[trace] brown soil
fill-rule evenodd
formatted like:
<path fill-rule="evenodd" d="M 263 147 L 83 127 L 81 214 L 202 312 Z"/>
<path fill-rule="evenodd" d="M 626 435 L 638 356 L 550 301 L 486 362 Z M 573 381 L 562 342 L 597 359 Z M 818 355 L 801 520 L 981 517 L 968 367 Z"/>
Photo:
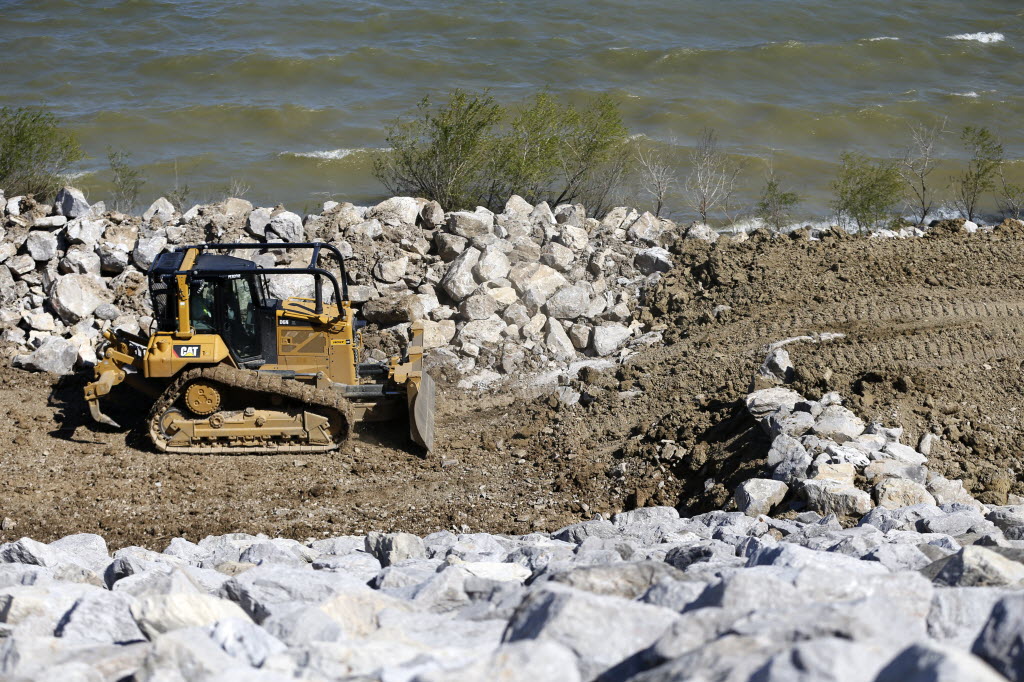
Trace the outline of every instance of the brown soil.
<path fill-rule="evenodd" d="M 679 266 L 649 295 L 643 321 L 664 331 L 665 342 L 611 371 L 586 371 L 572 384 L 594 400 L 587 406 L 559 407 L 554 399 L 524 400 L 509 392 L 481 397 L 446 388 L 439 397 L 438 449 L 426 459 L 405 446 L 404 424 L 374 428 L 335 454 L 308 456 L 188 456 L 159 454 L 144 440 L 142 422 L 149 404 L 124 388 L 106 402 L 110 415 L 131 429 L 125 433 L 91 425 L 80 397 L 83 378 L 54 379 L 10 369 L 0 371 L 0 415 L 11 425 L 0 433 L 1 514 L 17 524 L 0 533 L 3 540 L 27 535 L 44 541 L 75 532 L 99 532 L 115 547 L 134 543 L 161 549 L 170 538 L 240 531 L 305 538 L 392 529 L 423 534 L 442 529 L 521 533 L 551 529 L 592 516 L 644 504 L 673 504 L 690 513 L 727 505 L 736 483 L 761 473 L 767 442 L 740 407 L 768 343 L 803 334 L 841 332 L 842 340 L 788 345 L 798 372 L 794 387 L 812 397 L 838 390 L 863 417 L 905 427 L 910 445 L 929 429 L 943 436 L 931 468 L 963 481 L 984 503 L 1004 503 L 1008 492 L 1022 493 L 1024 338 L 1024 232 L 1005 227 L 986 235 L 945 234 L 927 239 L 873 240 L 835 236 L 815 243 L 756 235 L 744 244 L 679 242 L 674 248 Z"/>

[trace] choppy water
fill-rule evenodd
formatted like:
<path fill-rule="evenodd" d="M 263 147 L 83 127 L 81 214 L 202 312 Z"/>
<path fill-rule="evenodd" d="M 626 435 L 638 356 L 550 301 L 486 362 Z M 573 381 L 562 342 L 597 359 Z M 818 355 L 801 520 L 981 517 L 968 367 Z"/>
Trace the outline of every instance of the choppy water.
<path fill-rule="evenodd" d="M 424 94 L 489 87 L 502 102 L 514 103 L 543 87 L 579 103 L 605 90 L 620 96 L 629 128 L 670 149 L 684 175 L 687 148 L 706 126 L 713 127 L 733 153 L 751 158 L 745 182 L 757 185 L 767 155 L 787 184 L 804 194 L 809 215 L 825 211 L 828 183 L 840 151 L 854 148 L 875 156 L 891 156 L 905 142 L 908 121 L 948 118 L 950 129 L 969 124 L 990 126 L 1003 137 L 1009 158 L 1024 157 L 1024 51 L 1024 9 L 1019 0 L 859 0 L 855 3 L 800 0 L 587 0 L 482 2 L 411 0 L 330 2 L 305 0 L 283 3 L 267 0 L 0 0 L 0 105 L 49 104 L 78 133 L 91 158 L 81 164 L 78 182 L 99 199 L 106 195 L 106 146 L 128 150 L 149 178 L 144 199 L 152 199 L 176 183 L 190 185 L 194 200 L 219 197 L 233 178 L 251 185 L 247 198 L 259 203 L 282 201 L 297 211 L 330 197 L 367 203 L 385 192 L 372 177 L 366 149 L 383 145 L 383 123 L 412 107 Z M 945 153 L 953 160 L 959 154 L 953 138 Z M 685 210 L 677 196 L 670 208 Z"/>

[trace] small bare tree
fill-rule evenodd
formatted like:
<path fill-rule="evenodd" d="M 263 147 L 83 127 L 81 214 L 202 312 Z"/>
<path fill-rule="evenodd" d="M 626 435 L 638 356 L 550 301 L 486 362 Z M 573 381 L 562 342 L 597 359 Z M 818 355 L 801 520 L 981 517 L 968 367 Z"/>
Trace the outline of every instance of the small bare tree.
<path fill-rule="evenodd" d="M 666 162 L 663 153 L 652 146 L 646 145 L 638 147 L 636 157 L 641 189 L 652 197 L 655 203 L 655 216 L 659 218 L 668 194 L 678 181 L 675 169 Z"/>
<path fill-rule="evenodd" d="M 953 179 L 954 203 L 963 217 L 969 221 L 973 221 L 978 211 L 980 199 L 984 193 L 997 191 L 996 179 L 1004 162 L 1004 148 L 999 138 L 986 127 L 966 126 L 961 133 L 961 140 L 965 148 L 971 155 L 968 167 Z"/>
<path fill-rule="evenodd" d="M 702 133 L 697 146 L 690 154 L 690 158 L 692 166 L 684 187 L 688 203 L 700 216 L 702 222 L 706 222 L 708 213 L 717 208 L 727 206 L 735 191 L 737 177 L 742 169 L 741 165 L 731 160 L 719 147 L 717 135 L 713 129 L 707 127 Z"/>
<path fill-rule="evenodd" d="M 1000 182 L 997 198 L 998 207 L 1004 218 L 1011 218 L 1017 220 L 1021 220 L 1024 215 L 1024 186 L 1008 182 L 1005 173 L 1005 169 L 1001 167 L 999 172 Z"/>
<path fill-rule="evenodd" d="M 757 204 L 755 215 L 776 232 L 781 232 L 790 220 L 792 210 L 800 203 L 801 199 L 797 193 L 783 190 L 775 172 L 773 159 L 769 158 L 766 162 L 767 166 L 765 177 L 765 183 Z"/>
<path fill-rule="evenodd" d="M 947 133 L 945 117 L 939 122 L 931 126 L 921 123 L 914 123 L 910 125 L 911 140 L 897 166 L 899 173 L 907 187 L 907 209 L 912 212 L 918 226 L 923 225 L 927 215 L 935 205 L 936 193 L 930 182 L 929 177 L 937 165 L 937 149 L 942 136 Z"/>

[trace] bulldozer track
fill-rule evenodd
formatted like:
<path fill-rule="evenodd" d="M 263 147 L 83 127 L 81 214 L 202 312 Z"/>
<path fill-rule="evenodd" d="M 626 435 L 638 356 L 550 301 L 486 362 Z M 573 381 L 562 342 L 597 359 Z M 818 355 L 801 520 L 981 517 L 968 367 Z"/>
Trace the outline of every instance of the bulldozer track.
<path fill-rule="evenodd" d="M 222 365 L 185 370 L 169 384 L 150 410 L 148 421 L 151 438 L 158 449 L 166 452 L 204 454 L 233 454 L 318 453 L 336 450 L 348 435 L 352 421 L 347 400 L 339 393 L 330 389 L 319 389 L 314 385 L 265 373 Z M 329 416 L 332 423 L 340 422 L 335 441 L 326 445 L 317 445 L 289 442 L 269 442 L 256 446 L 227 446 L 213 443 L 189 446 L 169 445 L 159 425 L 160 419 L 178 400 L 187 386 L 199 379 L 256 396 L 279 396 L 301 404 L 315 412 Z"/>

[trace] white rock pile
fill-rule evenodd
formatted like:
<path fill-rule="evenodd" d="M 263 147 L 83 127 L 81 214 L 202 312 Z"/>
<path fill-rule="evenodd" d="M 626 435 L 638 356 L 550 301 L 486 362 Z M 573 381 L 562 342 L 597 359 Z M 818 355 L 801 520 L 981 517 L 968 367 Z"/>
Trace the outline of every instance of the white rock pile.
<path fill-rule="evenodd" d="M 987 509 L 965 490 L 961 480 L 949 480 L 927 468 L 927 459 L 939 437 L 932 433 L 923 434 L 916 448 L 902 443 L 903 428 L 889 428 L 877 423 L 868 424 L 844 405 L 842 396 L 833 392 L 813 401 L 782 385 L 793 377 L 793 368 L 786 348 L 776 345 L 766 358 L 757 379 L 780 384 L 751 392 L 745 399 L 747 410 L 771 438 L 771 447 L 767 454 L 770 478 L 746 480 L 737 490 L 735 497 L 738 508 L 756 516 L 788 502 L 821 514 L 857 518 L 867 515 L 877 519 L 898 508 L 933 509 L 940 504 L 960 515 L 936 517 L 935 524 L 951 524 L 955 517 L 963 527 L 942 527 L 955 535 L 988 528 L 974 524 Z M 1011 539 L 1024 540 L 1023 535 Z"/>
<path fill-rule="evenodd" d="M 587 216 L 583 205 L 533 206 L 513 195 L 500 215 L 483 209 L 445 213 L 436 202 L 395 196 L 371 208 L 327 201 L 321 213 L 302 217 L 281 207 L 258 207 L 235 197 L 214 205 L 195 206 L 180 215 L 166 199 L 158 199 L 140 218 L 106 210 L 102 202 L 90 205 L 80 190 L 66 187 L 52 204 L 39 204 L 29 197 L 0 198 L 4 218 L 0 236 L 0 330 L 16 366 L 64 374 L 93 363 L 101 331 L 111 326 L 146 335 L 153 317 L 144 274 L 160 252 L 179 245 L 207 241 L 260 243 L 322 241 L 336 245 L 348 259 L 351 296 L 369 322 L 394 332 L 404 344 L 410 322 L 424 320 L 430 366 L 481 382 L 521 371 L 562 369 L 583 357 L 621 356 L 637 346 L 658 342 L 657 333 L 645 334 L 633 315 L 639 293 L 673 265 L 665 246 L 680 231 L 674 223 L 623 207 L 611 209 L 600 221 Z M 275 250 L 255 255 L 252 251 L 236 252 L 265 266 L 303 266 L 309 253 Z M 268 279 L 273 296 L 312 295 L 313 278 L 296 275 Z M 689 229 L 689 237 L 711 240 L 718 235 L 699 224 Z"/>
<path fill-rule="evenodd" d="M 517 536 L 440 532 L 422 538 L 397 532 L 302 542 L 241 534 L 207 537 L 196 544 L 176 537 L 162 553 L 130 546 L 111 553 L 99 535 L 72 535 L 47 545 L 26 538 L 0 546 L 0 671 L 2 679 L 147 680 L 312 680 L 466 682 L 491 679 L 518 682 L 718 680 L 882 682 L 1024 680 L 1024 542 L 1008 539 L 1024 529 L 1024 506 L 992 508 L 984 515 L 972 508 L 921 504 L 864 517 L 859 526 L 843 529 L 834 516 L 805 512 L 792 521 L 720 511 L 682 519 L 672 507 L 645 508 L 575 524 L 548 534 Z M 960 519 L 974 519 L 966 531 Z"/>

